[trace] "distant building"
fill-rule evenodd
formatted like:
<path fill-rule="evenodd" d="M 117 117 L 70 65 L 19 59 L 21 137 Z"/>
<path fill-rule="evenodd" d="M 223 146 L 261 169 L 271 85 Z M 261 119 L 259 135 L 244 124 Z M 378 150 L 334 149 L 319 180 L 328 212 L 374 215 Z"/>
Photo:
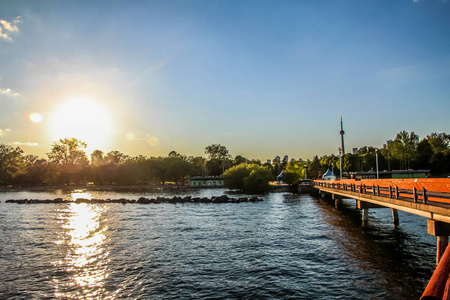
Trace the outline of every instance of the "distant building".
<path fill-rule="evenodd" d="M 223 176 L 192 176 L 194 177 L 190 177 L 190 186 L 195 187 L 223 187 L 224 183 Z"/>
<path fill-rule="evenodd" d="M 353 148 L 353 154 L 357 154 L 358 148 Z"/>
<path fill-rule="evenodd" d="M 289 162 L 295 162 L 296 161 L 295 158 L 291 158 L 291 161 Z"/>
<path fill-rule="evenodd" d="M 393 171 L 385 171 L 379 172 L 379 178 L 382 179 L 390 178 L 395 179 L 418 178 L 426 178 L 430 171 L 430 170 L 395 170 Z M 346 176 L 351 179 L 357 179 L 355 178 L 366 179 L 377 179 L 377 172 L 373 171 L 361 172 L 349 172 L 351 173 L 344 172 L 344 176 Z"/>
<path fill-rule="evenodd" d="M 267 159 L 267 163 L 269 164 L 273 164 L 272 163 L 270 159 Z"/>

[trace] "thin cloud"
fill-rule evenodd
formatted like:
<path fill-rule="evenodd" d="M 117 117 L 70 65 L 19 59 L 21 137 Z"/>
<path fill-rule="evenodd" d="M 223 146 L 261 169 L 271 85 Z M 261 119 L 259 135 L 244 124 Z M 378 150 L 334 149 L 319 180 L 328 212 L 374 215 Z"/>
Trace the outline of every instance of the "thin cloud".
<path fill-rule="evenodd" d="M 6 135 L 12 130 L 8 128 L 4 129 L 1 129 L 0 127 L 0 137 L 6 136 Z"/>
<path fill-rule="evenodd" d="M 18 141 L 10 143 L 15 146 L 20 146 L 35 147 L 40 145 L 38 143 L 28 142 L 21 142 Z"/>
<path fill-rule="evenodd" d="M 6 95 L 14 97 L 16 97 L 20 96 L 20 94 L 16 92 L 15 92 L 9 88 L 3 88 L 5 89 L 0 89 L 0 94 L 2 95 Z"/>
<path fill-rule="evenodd" d="M 20 16 L 19 15 L 16 19 L 11 22 L 1 19 L 0 20 L 0 38 L 11 41 L 12 39 L 11 35 L 9 34 L 19 32 L 19 29 L 18 24 L 22 22 L 22 20 Z"/>

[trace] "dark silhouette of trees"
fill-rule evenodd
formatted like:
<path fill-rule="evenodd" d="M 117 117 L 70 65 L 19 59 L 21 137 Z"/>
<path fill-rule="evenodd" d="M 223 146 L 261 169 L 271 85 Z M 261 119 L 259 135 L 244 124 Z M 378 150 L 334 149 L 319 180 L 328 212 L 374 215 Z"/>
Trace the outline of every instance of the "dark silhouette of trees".
<path fill-rule="evenodd" d="M 83 149 L 87 147 L 85 143 L 74 138 L 64 138 L 66 139 L 61 139 L 53 144 L 51 152 L 47 153 L 54 177 L 53 180 L 58 181 L 68 184 L 72 183 L 79 184 L 87 174 L 89 163 L 88 159 L 84 150 Z"/>
<path fill-rule="evenodd" d="M 249 161 L 248 159 L 240 155 L 237 155 L 233 160 L 232 164 L 233 166 L 238 165 L 242 163 L 248 163 Z"/>
<path fill-rule="evenodd" d="M 416 158 L 416 149 L 419 139 L 417 135 L 413 132 L 409 133 L 405 131 L 400 131 L 397 135 L 393 143 L 391 143 L 390 148 L 393 150 L 391 151 L 393 158 L 398 159 L 401 163 L 401 169 L 409 169 L 412 161 Z"/>
<path fill-rule="evenodd" d="M 319 178 L 319 176 L 323 174 L 323 171 L 321 167 L 320 162 L 317 155 L 315 156 L 314 156 L 312 161 L 309 164 L 307 172 L 307 177 L 311 179 L 315 179 Z"/>
<path fill-rule="evenodd" d="M 205 152 L 208 156 L 208 159 L 206 163 L 207 175 L 214 176 L 218 176 L 223 174 L 225 170 L 231 167 L 232 163 L 231 159 L 232 157 L 229 153 L 228 149 L 226 147 L 219 144 L 213 144 L 205 147 Z"/>
<path fill-rule="evenodd" d="M 20 171 L 22 160 L 22 155 L 23 151 L 18 147 L 14 148 L 10 145 L 0 144 L 0 182 L 2 185 L 6 185 L 10 184 L 12 179 L 14 175 Z"/>

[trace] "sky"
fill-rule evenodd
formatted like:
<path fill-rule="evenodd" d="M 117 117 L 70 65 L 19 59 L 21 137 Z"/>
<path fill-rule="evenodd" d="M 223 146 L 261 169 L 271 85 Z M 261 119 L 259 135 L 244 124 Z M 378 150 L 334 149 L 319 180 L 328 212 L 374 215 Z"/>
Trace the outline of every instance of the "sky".
<path fill-rule="evenodd" d="M 225 145 L 231 154 L 264 161 L 276 156 L 309 159 L 316 155 L 338 154 L 341 113 L 344 123 L 346 152 L 364 146 L 380 147 L 402 130 L 413 131 L 422 139 L 432 132 L 450 132 L 450 0 L 396 0 L 234 1 L 230 0 L 166 1 L 41 1 L 0 0 L 0 143 L 21 147 L 25 153 L 45 157 L 54 142 L 66 137 L 75 137 L 87 143 L 87 155 L 97 149 L 107 152 L 116 150 L 129 155 L 165 156 L 173 150 L 189 156 L 205 156 L 205 147 L 212 144 Z"/>

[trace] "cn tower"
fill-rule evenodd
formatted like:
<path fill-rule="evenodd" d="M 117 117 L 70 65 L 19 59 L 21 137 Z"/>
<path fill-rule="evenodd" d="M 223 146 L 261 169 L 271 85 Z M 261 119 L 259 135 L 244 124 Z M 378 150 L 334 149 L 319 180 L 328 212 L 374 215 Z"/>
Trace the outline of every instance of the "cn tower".
<path fill-rule="evenodd" d="M 345 132 L 344 132 L 343 128 L 342 113 L 341 115 L 341 128 L 340 132 L 341 138 L 341 143 L 342 155 L 346 154 L 345 153 L 344 142 L 344 136 Z"/>

